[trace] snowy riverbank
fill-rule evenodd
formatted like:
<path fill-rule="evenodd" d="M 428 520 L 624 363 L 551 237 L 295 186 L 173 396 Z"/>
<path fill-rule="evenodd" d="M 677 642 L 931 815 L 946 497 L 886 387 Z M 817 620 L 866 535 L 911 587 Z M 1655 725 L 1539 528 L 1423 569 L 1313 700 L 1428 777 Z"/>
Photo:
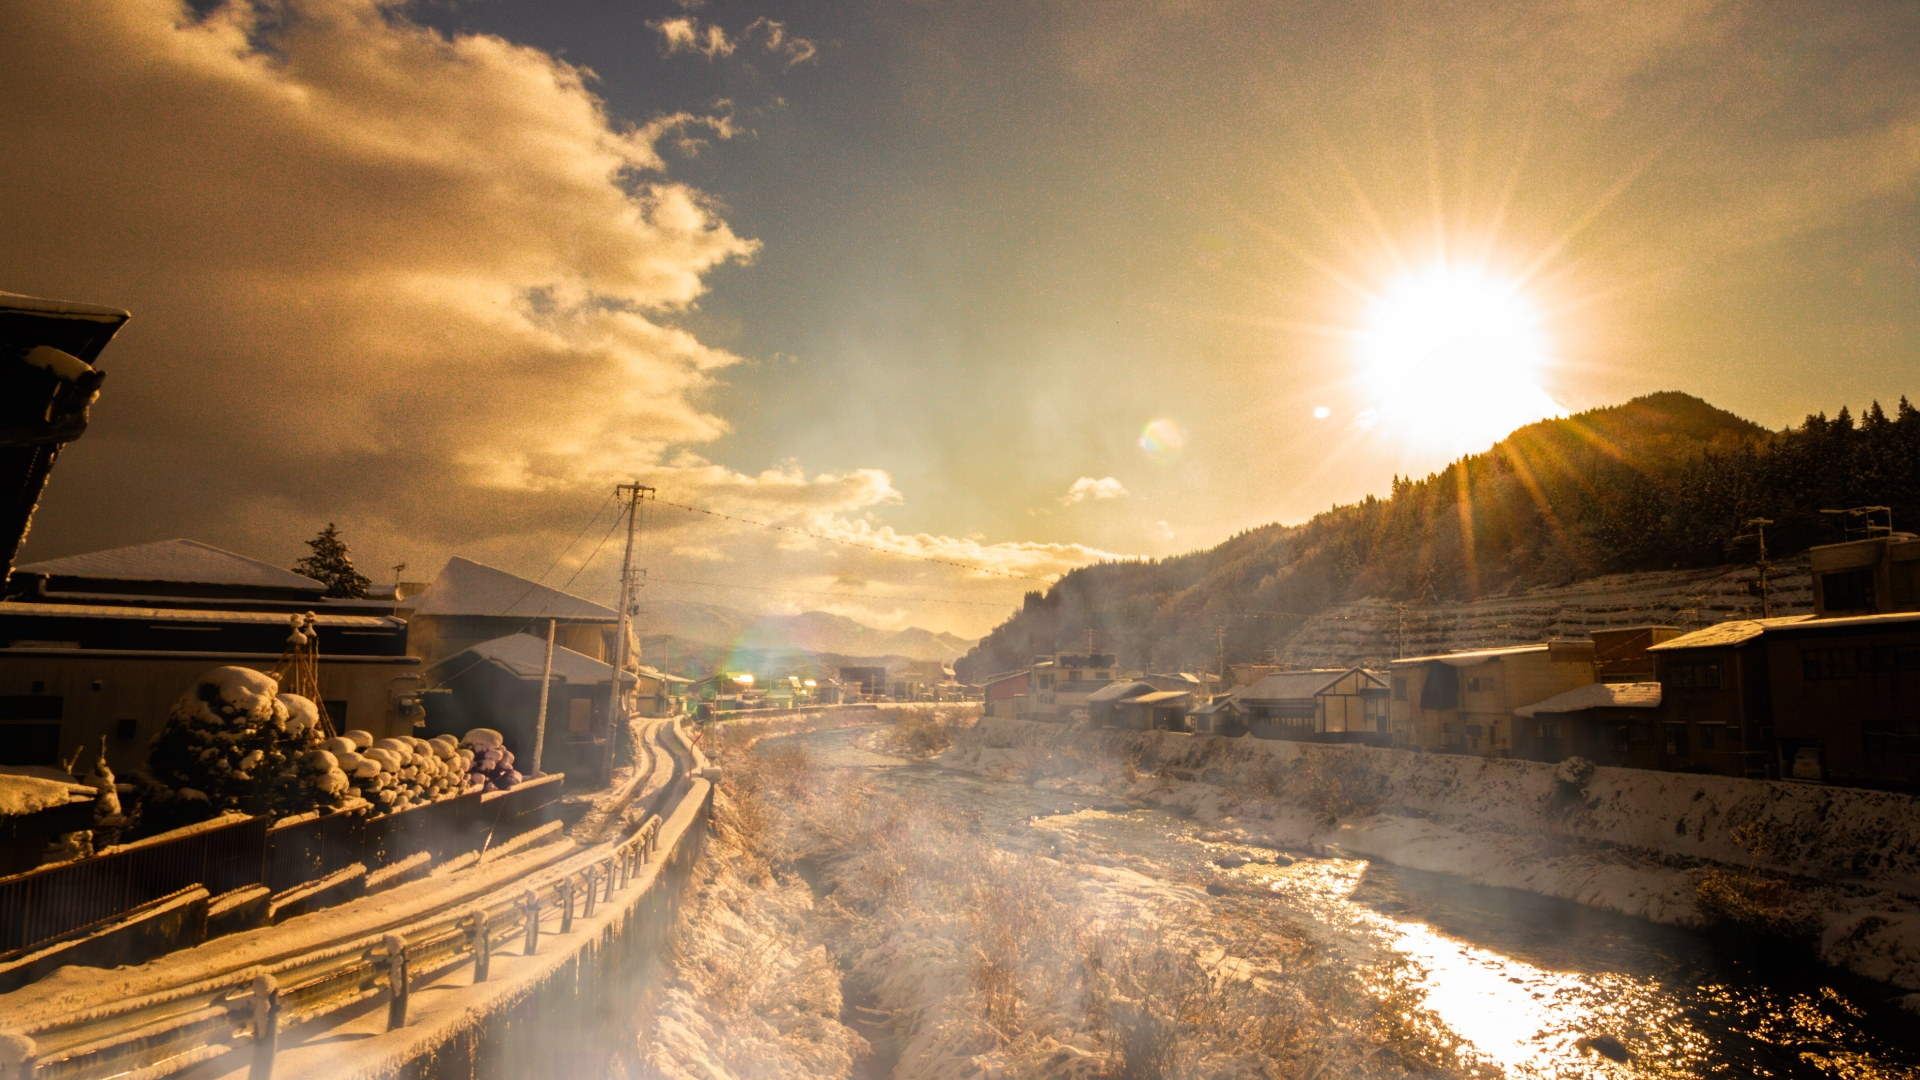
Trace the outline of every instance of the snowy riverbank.
<path fill-rule="evenodd" d="M 1920 987 L 1920 800 L 1904 795 L 1816 785 L 1610 768 L 1584 768 L 1372 749 L 1152 732 L 1100 732 L 991 717 L 953 734 L 954 744 L 935 760 L 943 767 L 1051 787 L 1130 799 L 1194 815 L 1240 838 L 1281 848 L 1328 846 L 1359 856 L 1572 901 L 1668 924 L 1700 927 L 1708 922 L 1697 897 L 1700 880 L 1715 870 L 1745 873 L 1750 864 L 1788 882 L 1782 906 L 1815 934 L 1814 949 L 1828 963 L 1913 991 Z"/>

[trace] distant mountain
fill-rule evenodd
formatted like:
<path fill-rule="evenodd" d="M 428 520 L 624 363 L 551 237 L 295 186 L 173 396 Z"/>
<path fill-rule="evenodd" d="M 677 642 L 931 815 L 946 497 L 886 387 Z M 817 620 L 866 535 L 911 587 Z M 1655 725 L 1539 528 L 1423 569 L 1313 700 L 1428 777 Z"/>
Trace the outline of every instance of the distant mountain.
<path fill-rule="evenodd" d="M 1891 418 L 1875 403 L 1857 422 L 1844 408 L 1832 421 L 1820 414 L 1777 434 L 1684 393 L 1662 393 L 1521 428 L 1483 454 L 1466 457 L 1421 480 L 1395 477 L 1389 495 L 1333 508 L 1298 526 L 1268 525 L 1240 534 L 1214 548 L 1164 560 L 1096 565 L 1071 572 L 1044 593 L 1028 593 L 1024 607 L 955 665 L 967 681 L 1024 664 L 1035 654 L 1082 646 L 1090 628 L 1124 666 L 1158 669 L 1213 667 L 1223 646 L 1231 662 L 1288 649 L 1302 627 L 1334 606 L 1368 598 L 1406 605 L 1409 611 L 1558 587 L 1608 574 L 1677 570 L 1741 562 L 1755 557 L 1748 520 L 1767 517 L 1769 554 L 1779 559 L 1836 536 L 1821 509 L 1891 504 L 1896 529 L 1920 528 L 1920 414 L 1903 399 Z"/>
<path fill-rule="evenodd" d="M 791 615 L 755 615 L 718 605 L 679 601 L 656 601 L 649 604 L 641 621 L 643 635 L 675 638 L 685 642 L 766 652 L 795 651 L 853 658 L 903 657 L 907 659 L 953 661 L 973 646 L 974 641 L 946 633 L 937 633 L 916 627 L 893 631 L 876 629 L 840 615 L 817 611 Z"/>

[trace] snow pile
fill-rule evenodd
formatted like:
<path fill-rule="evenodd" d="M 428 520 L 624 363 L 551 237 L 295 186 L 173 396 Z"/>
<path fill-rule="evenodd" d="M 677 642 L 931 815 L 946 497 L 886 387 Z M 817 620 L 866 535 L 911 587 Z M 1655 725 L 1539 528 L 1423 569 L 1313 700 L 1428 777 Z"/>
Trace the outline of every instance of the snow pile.
<path fill-rule="evenodd" d="M 143 810 L 148 831 L 203 819 L 226 810 L 286 816 L 333 806 L 346 796 L 345 778 L 320 750 L 325 736 L 318 723 L 318 710 L 305 698 L 281 694 L 274 678 L 244 667 L 220 667 L 207 672 L 177 701 L 149 749 L 149 768 L 158 788 Z"/>
<path fill-rule="evenodd" d="M 449 735 L 430 740 L 408 737 L 374 740 L 366 730 L 352 730 L 327 741 L 311 754 L 314 770 L 339 775 L 337 782 L 348 797 L 361 798 L 374 805 L 374 813 L 392 812 L 461 794 L 469 789 L 467 770 L 469 758 Z"/>
<path fill-rule="evenodd" d="M 509 789 L 523 780 L 522 775 L 513 768 L 514 755 L 505 745 L 503 735 L 494 729 L 477 728 L 467 732 L 461 741 L 460 748 L 465 754 L 469 770 L 467 781 L 482 791 L 497 791 Z"/>
<path fill-rule="evenodd" d="M 1812 927 L 1821 957 L 1869 978 L 1920 989 L 1920 798 L 1821 785 L 1593 766 L 1586 762 L 1552 764 L 1246 738 L 1232 739 L 1158 732 L 1118 733 L 989 717 L 938 759 L 946 767 L 1067 790 L 1136 799 L 1221 824 L 1248 842 L 1328 847 L 1417 869 L 1454 874 L 1478 884 L 1515 888 L 1668 924 L 1698 927 L 1711 921 L 1699 905 L 1699 883 L 1715 872 L 1759 870 L 1789 883 L 1786 916 Z"/>

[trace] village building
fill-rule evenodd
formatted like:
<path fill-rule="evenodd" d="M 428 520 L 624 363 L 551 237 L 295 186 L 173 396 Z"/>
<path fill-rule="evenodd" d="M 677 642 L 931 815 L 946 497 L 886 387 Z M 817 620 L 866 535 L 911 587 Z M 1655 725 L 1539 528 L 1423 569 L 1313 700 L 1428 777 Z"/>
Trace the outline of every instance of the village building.
<path fill-rule="evenodd" d="M 293 614 L 313 611 L 318 632 L 320 696 L 336 728 L 362 728 L 380 737 L 415 734 L 422 663 L 408 654 L 409 626 L 380 603 L 325 598 L 323 584 L 267 563 L 189 540 L 170 540 L 25 564 L 13 573 L 16 595 L 0 605 L 0 764 L 49 765 L 106 741 L 109 763 L 116 768 L 138 767 L 174 702 L 208 669 L 228 665 L 270 671 L 284 655 Z"/>
<path fill-rule="evenodd" d="M 1225 737 L 1238 737 L 1247 734 L 1245 715 L 1238 702 L 1230 694 L 1216 697 L 1210 701 L 1189 708 L 1187 718 L 1188 730 L 1198 734 L 1210 734 Z"/>
<path fill-rule="evenodd" d="M 1814 580 L 1814 602 L 1816 616 L 1884 614 L 1920 610 L 1920 535 L 1893 531 L 1889 528 L 1878 536 L 1809 548 L 1808 555 Z"/>
<path fill-rule="evenodd" d="M 1660 739 L 1667 767 L 1698 768 L 1729 774 L 1900 786 L 1920 785 L 1920 611 L 1856 616 L 1797 616 L 1725 622 L 1654 646 L 1663 692 Z"/>
<path fill-rule="evenodd" d="M 1645 768 L 1663 768 L 1659 723 L 1663 687 L 1657 682 L 1599 682 L 1581 686 L 1514 710 L 1515 757 L 1554 763 L 1570 756 L 1581 756 L 1602 765 Z"/>
<path fill-rule="evenodd" d="M 1029 696 L 1031 680 L 1029 670 L 1021 670 L 990 676 L 983 684 L 983 716 L 1014 718 L 1022 715 Z"/>
<path fill-rule="evenodd" d="M 1157 689 L 1153 684 L 1142 680 L 1125 680 L 1113 682 L 1088 695 L 1086 701 L 1090 722 L 1093 727 L 1104 728 L 1116 726 L 1117 706 L 1124 701 L 1156 693 Z"/>
<path fill-rule="evenodd" d="M 667 717 L 684 710 L 683 704 L 693 683 L 691 679 L 662 672 L 652 666 L 640 665 L 635 674 L 633 695 L 635 715 L 651 718 Z"/>
<path fill-rule="evenodd" d="M 453 557 L 425 590 L 398 601 L 400 613 L 410 620 L 409 648 L 431 669 L 446 658 L 476 645 L 524 632 L 544 637 L 549 620 L 554 623 L 556 645 L 608 664 L 618 660 L 618 611 L 466 558 Z M 638 656 L 637 647 L 628 654 Z"/>
<path fill-rule="evenodd" d="M 839 668 L 839 679 L 849 700 L 870 700 L 883 696 L 889 689 L 887 668 L 881 666 L 844 666 Z"/>
<path fill-rule="evenodd" d="M 1194 692 L 1177 690 L 1171 691 L 1154 690 L 1148 693 L 1119 700 L 1112 704 L 1112 726 L 1124 730 L 1149 730 L 1190 731 L 1187 716 L 1195 701 Z"/>
<path fill-rule="evenodd" d="M 1654 681 L 1655 661 L 1649 649 L 1654 645 L 1674 639 L 1684 633 L 1680 628 L 1660 625 L 1643 625 L 1595 630 L 1588 635 L 1594 646 L 1594 664 L 1596 680 L 1605 683 L 1632 683 Z"/>
<path fill-rule="evenodd" d="M 1342 669 L 1317 669 L 1269 674 L 1251 685 L 1234 689 L 1231 695 L 1249 733 L 1257 738 L 1323 742 L 1358 742 L 1385 746 L 1391 741 L 1388 682 L 1379 675 L 1357 667 Z"/>
<path fill-rule="evenodd" d="M 440 661 L 427 672 L 437 688 L 424 694 L 425 711 L 424 736 L 449 734 L 460 737 L 476 727 L 499 730 L 521 769 L 531 769 L 538 725 L 543 676 L 548 682 L 545 736 L 542 744 L 541 769 L 596 783 L 605 781 L 609 719 L 614 712 L 615 671 L 612 666 L 562 646 L 553 647 L 551 674 L 547 676 L 545 638 L 519 633 L 470 647 Z M 636 675 L 626 672 L 619 682 L 631 688 Z"/>
<path fill-rule="evenodd" d="M 1076 712 L 1086 712 L 1090 695 L 1114 681 L 1115 655 L 1091 653 L 1087 654 L 1059 654 L 1036 657 L 1030 670 L 1031 690 L 1027 716 L 1045 722 L 1070 723 Z"/>
<path fill-rule="evenodd" d="M 1514 710 L 1595 681 L 1595 645 L 1589 640 L 1478 650 L 1396 660 L 1390 662 L 1392 743 L 1396 746 L 1497 757 L 1514 756 L 1513 731 Z"/>
<path fill-rule="evenodd" d="M 951 665 L 939 660 L 911 660 L 890 676 L 890 696 L 897 701 L 923 701 L 960 700 L 961 692 Z"/>

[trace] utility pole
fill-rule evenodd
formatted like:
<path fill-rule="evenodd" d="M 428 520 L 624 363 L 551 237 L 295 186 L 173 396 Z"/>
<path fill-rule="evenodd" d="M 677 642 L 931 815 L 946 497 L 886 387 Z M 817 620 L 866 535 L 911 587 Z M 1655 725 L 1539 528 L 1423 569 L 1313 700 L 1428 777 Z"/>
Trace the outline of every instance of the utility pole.
<path fill-rule="evenodd" d="M 530 775 L 535 776 L 541 775 L 544 740 L 547 721 L 557 620 L 550 618 L 546 639 L 545 656 L 538 709 Z"/>
<path fill-rule="evenodd" d="M 619 733 L 627 726 L 628 716 L 624 692 L 624 680 L 630 656 L 631 622 L 634 586 L 633 550 L 636 536 L 638 507 L 644 497 L 656 495 L 655 488 L 636 483 L 616 485 L 616 495 L 626 497 L 628 521 L 626 545 L 622 564 L 618 634 L 617 659 L 609 711 L 609 726 L 607 742 L 606 773 L 610 783 Z"/>
<path fill-rule="evenodd" d="M 1772 618 L 1768 574 L 1771 567 L 1767 559 L 1764 531 L 1765 527 L 1774 523 L 1771 519 L 1756 518 L 1747 520 L 1746 524 L 1755 528 L 1755 533 L 1742 536 L 1735 539 L 1757 538 L 1758 556 L 1757 566 L 1763 618 Z"/>

